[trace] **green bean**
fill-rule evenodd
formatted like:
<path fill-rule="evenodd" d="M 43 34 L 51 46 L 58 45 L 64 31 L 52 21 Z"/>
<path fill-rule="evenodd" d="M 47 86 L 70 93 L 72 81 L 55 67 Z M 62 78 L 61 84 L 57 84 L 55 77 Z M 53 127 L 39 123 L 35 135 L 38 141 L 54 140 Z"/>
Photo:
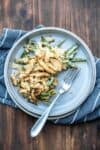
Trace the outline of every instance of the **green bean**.
<path fill-rule="evenodd" d="M 47 37 L 41 36 L 41 42 L 51 44 L 49 43 L 55 42 L 55 39 L 51 37 Z"/>
<path fill-rule="evenodd" d="M 39 95 L 42 96 L 49 96 L 49 93 L 47 92 L 43 92 Z"/>
<path fill-rule="evenodd" d="M 66 63 L 68 64 L 67 65 L 70 69 L 70 67 L 73 68 L 77 68 L 77 66 L 73 63 L 70 61 Z"/>
<path fill-rule="evenodd" d="M 39 96 L 40 99 L 43 100 L 48 100 L 51 96 L 56 94 L 55 89 L 50 89 L 52 90 L 48 90 L 47 92 L 42 92 Z"/>
<path fill-rule="evenodd" d="M 46 37 L 42 36 L 41 36 L 41 42 L 43 47 L 46 47 L 50 49 L 51 51 L 52 47 L 50 44 L 56 40 L 51 37 L 44 38 Z"/>
<path fill-rule="evenodd" d="M 49 92 L 50 96 L 57 94 L 56 93 L 55 89 L 51 89 Z"/>
<path fill-rule="evenodd" d="M 48 101 L 49 97 L 43 96 L 39 96 L 39 99 L 44 101 Z"/>
<path fill-rule="evenodd" d="M 46 92 L 42 92 L 39 96 L 40 99 L 43 100 L 48 100 L 50 96 L 48 91 Z"/>
<path fill-rule="evenodd" d="M 76 57 L 77 51 L 78 50 L 74 50 L 72 54 L 68 55 L 67 56 L 68 59 L 74 59 L 75 55 Z"/>
<path fill-rule="evenodd" d="M 74 52 L 76 55 L 75 51 L 76 53 L 79 47 L 79 44 L 75 44 L 64 53 L 68 56 L 69 56 L 73 54 Z"/>
<path fill-rule="evenodd" d="M 47 85 L 50 86 L 51 86 L 54 80 L 54 77 L 50 77 L 52 78 L 49 78 L 48 82 L 47 80 Z"/>
<path fill-rule="evenodd" d="M 66 40 L 67 39 L 63 39 L 62 41 L 57 44 L 57 46 L 58 48 L 62 46 L 62 45 Z"/>
<path fill-rule="evenodd" d="M 21 58 L 25 57 L 27 54 L 31 52 L 35 52 L 38 48 L 38 44 L 34 41 L 30 40 L 27 45 L 24 46 L 24 51 L 21 56 Z"/>
<path fill-rule="evenodd" d="M 47 42 L 46 38 L 43 36 L 41 36 L 41 42 Z"/>
<path fill-rule="evenodd" d="M 46 100 L 50 97 L 47 96 L 44 96 L 40 94 L 38 97 L 40 100 Z"/>
<path fill-rule="evenodd" d="M 71 62 L 86 62 L 86 59 L 82 58 L 75 58 L 71 60 L 73 61 Z"/>
<path fill-rule="evenodd" d="M 48 43 L 52 43 L 55 42 L 55 39 L 51 37 L 47 37 L 46 39 Z"/>
<path fill-rule="evenodd" d="M 25 51 L 21 54 L 22 55 L 19 57 L 23 58 L 24 57 L 29 53 Z"/>
<path fill-rule="evenodd" d="M 44 47 L 48 47 L 51 51 L 52 48 L 50 44 L 50 42 L 48 42 L 46 38 L 43 36 L 41 36 L 41 40 L 43 48 Z"/>

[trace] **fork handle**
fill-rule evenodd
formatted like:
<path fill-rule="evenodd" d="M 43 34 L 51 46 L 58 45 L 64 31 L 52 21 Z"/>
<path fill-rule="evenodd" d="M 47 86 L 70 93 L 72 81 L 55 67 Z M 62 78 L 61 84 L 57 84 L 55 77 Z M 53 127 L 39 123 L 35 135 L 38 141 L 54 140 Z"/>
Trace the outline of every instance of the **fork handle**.
<path fill-rule="evenodd" d="M 50 105 L 46 110 L 46 112 L 45 110 L 39 119 L 38 119 L 31 129 L 30 133 L 31 137 L 35 137 L 39 134 L 42 129 L 44 125 L 45 124 L 50 112 L 54 105 L 60 95 L 60 93 L 57 94 L 57 95 Z"/>

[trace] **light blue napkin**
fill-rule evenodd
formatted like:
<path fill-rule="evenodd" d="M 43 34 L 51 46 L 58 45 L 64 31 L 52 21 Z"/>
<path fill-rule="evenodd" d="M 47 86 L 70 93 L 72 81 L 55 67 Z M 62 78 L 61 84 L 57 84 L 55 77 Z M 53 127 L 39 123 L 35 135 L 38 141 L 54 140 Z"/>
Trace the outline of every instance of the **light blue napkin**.
<path fill-rule="evenodd" d="M 96 78 L 96 82 L 95 87 L 93 91 L 89 96 L 85 102 L 78 108 L 76 110 L 73 114 L 67 117 L 61 118 L 63 119 L 53 120 L 53 123 L 58 124 L 71 124 L 93 120 L 100 117 L 100 59 L 96 58 L 96 71 L 97 75 Z M 5 86 L 3 72 L 4 74 L 4 65 L 6 57 L 10 49 L 16 40 L 17 40 L 27 32 L 22 30 L 16 30 L 12 29 L 4 28 L 1 36 L 0 37 L 0 103 L 8 105 L 16 108 L 17 107 L 12 100 L 7 92 L 7 90 Z M 39 28 L 44 26 L 42 25 L 40 25 L 36 27 Z"/>

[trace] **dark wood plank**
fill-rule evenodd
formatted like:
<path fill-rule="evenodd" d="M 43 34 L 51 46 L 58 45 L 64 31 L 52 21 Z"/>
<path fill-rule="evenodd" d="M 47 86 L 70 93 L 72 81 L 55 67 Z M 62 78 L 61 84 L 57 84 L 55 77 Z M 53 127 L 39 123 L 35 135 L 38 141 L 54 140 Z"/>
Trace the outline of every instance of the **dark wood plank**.
<path fill-rule="evenodd" d="M 100 1 L 98 0 L 93 1 L 89 0 L 49 0 L 21 0 L 23 1 L 18 0 L 12 1 L 14 0 L 0 0 L 0 31 L 5 27 L 15 28 L 19 28 L 27 30 L 31 30 L 36 25 L 40 23 L 46 26 L 56 26 L 65 28 L 74 32 L 82 38 L 88 44 L 92 51 L 94 55 L 100 57 L 100 49 L 99 51 L 100 40 L 99 36 L 100 32 Z M 50 123 L 47 123 L 43 130 L 38 137 L 34 138 L 35 139 L 30 138 L 29 133 L 31 127 L 35 121 L 34 118 L 27 115 L 23 112 L 19 110 L 15 110 L 7 106 L 0 105 L 0 150 L 28 150 L 81 150 L 100 150 L 100 119 L 97 120 L 90 123 L 81 124 L 77 125 L 69 126 L 54 125 Z"/>

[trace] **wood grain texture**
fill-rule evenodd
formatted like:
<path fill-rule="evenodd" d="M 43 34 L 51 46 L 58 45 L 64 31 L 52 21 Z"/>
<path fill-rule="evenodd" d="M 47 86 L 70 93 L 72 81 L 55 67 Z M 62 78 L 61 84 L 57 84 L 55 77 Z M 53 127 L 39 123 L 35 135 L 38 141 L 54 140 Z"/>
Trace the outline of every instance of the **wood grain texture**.
<path fill-rule="evenodd" d="M 46 26 L 56 26 L 65 28 L 72 31 L 81 37 L 88 44 L 92 51 L 94 55 L 100 57 L 100 48 L 99 50 L 100 42 L 100 0 L 42 0 L 4 0 L 0 0 L 0 31 L 2 31 L 3 27 L 18 28 L 29 30 L 33 29 L 34 26 L 38 24 L 43 24 Z M 27 115 L 23 112 L 19 110 L 15 110 L 11 108 L 6 106 L 0 105 L 0 150 L 100 150 L 100 119 L 97 120 L 90 123 L 81 124 L 77 125 L 69 126 L 54 125 L 50 123 L 47 123 L 43 130 L 38 137 L 34 138 L 35 139 L 30 138 L 29 133 L 31 127 L 35 121 L 35 119 Z"/>

